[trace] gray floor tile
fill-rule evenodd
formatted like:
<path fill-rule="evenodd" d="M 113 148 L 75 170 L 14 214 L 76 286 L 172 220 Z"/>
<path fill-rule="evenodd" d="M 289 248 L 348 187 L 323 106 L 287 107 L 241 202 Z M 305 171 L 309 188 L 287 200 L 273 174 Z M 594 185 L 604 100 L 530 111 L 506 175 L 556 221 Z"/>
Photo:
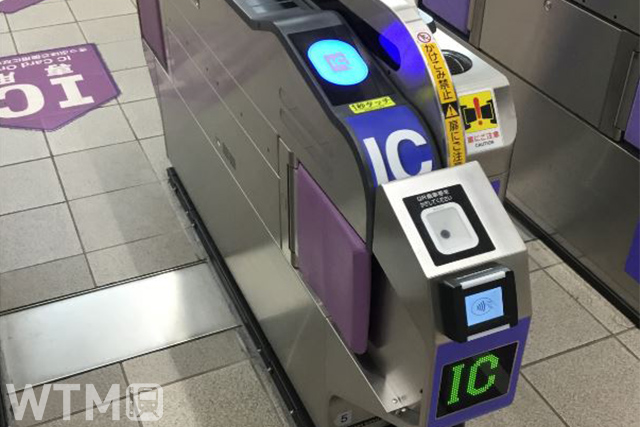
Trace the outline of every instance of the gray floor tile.
<path fill-rule="evenodd" d="M 103 18 L 134 13 L 137 11 L 128 0 L 68 0 L 69 7 L 70 7 L 78 21 L 82 21 Z M 117 29 L 112 30 L 117 32 Z"/>
<path fill-rule="evenodd" d="M 84 255 L 77 256 L 6 273 L 0 274 L 0 311 L 2 311 L 24 306 L 58 297 L 93 288 L 94 284 Z"/>
<path fill-rule="evenodd" d="M 611 338 L 545 361 L 525 369 L 524 374 L 571 427 L 633 426 L 638 424 L 638 414 L 640 414 L 640 389 L 637 382 L 640 377 L 640 361 L 623 348 L 617 340 Z"/>
<path fill-rule="evenodd" d="M 160 136 L 155 138 L 145 139 L 140 141 L 143 149 L 149 160 L 159 180 L 167 180 L 167 170 L 171 165 L 167 157 L 165 141 L 164 137 Z"/>
<path fill-rule="evenodd" d="M 6 166 L 0 168 L 0 215 L 62 202 L 65 200 L 51 158 Z"/>
<path fill-rule="evenodd" d="M 118 97 L 118 101 L 122 104 L 124 103 L 146 99 L 155 98 L 155 94 L 148 68 L 145 65 L 144 67 L 131 69 L 115 72 L 112 74 L 117 84 L 121 91 L 121 95 Z"/>
<path fill-rule="evenodd" d="M 249 362 L 241 363 L 187 380 L 173 384 L 164 388 L 164 415 L 158 422 L 143 423 L 145 427 L 166 427 L 170 426 L 197 427 L 281 427 L 281 424 L 270 401 Z"/>
<path fill-rule="evenodd" d="M 15 55 L 17 52 L 12 38 L 10 32 L 5 34 L 0 34 L 0 57 Z"/>
<path fill-rule="evenodd" d="M 0 14 L 0 34 L 2 33 L 6 33 L 10 31 L 6 18 L 6 15 L 4 14 Z"/>
<path fill-rule="evenodd" d="M 134 141 L 127 143 L 119 144 L 58 156 L 55 159 L 66 194 L 69 200 L 126 188 L 156 181 L 157 179 L 151 166 L 138 142 Z"/>
<path fill-rule="evenodd" d="M 105 403 L 114 399 L 107 399 L 108 392 L 114 384 L 120 386 L 119 398 L 123 397 L 126 391 L 126 382 L 120 366 L 116 364 L 80 375 L 72 377 L 53 384 L 81 384 L 81 391 L 70 392 L 70 412 L 65 413 L 67 414 L 82 411 L 87 408 L 84 391 L 87 384 L 92 384 L 100 397 Z M 45 421 L 61 418 L 65 415 L 62 399 L 63 393 L 59 391 L 55 391 L 51 388 L 46 406 L 43 419 Z M 17 427 L 26 427 L 39 423 L 34 419 L 32 411 L 26 410 L 24 420 L 16 423 Z M 39 401 L 43 388 L 42 386 L 34 388 L 36 396 Z M 18 400 L 22 398 L 22 394 L 20 391 L 17 395 Z"/>
<path fill-rule="evenodd" d="M 81 118 L 67 125 L 61 129 L 47 134 L 51 149 L 54 155 L 61 154 L 109 145 L 121 142 L 132 141 L 135 137 L 119 106 L 98 108 Z"/>
<path fill-rule="evenodd" d="M 164 385 L 237 363 L 248 358 L 240 344 L 239 338 L 235 330 L 231 330 L 184 344 L 168 349 L 124 362 L 123 364 L 129 383 L 153 383 Z"/>
<path fill-rule="evenodd" d="M 0 217 L 0 234 L 2 238 L 2 245 L 0 245 L 0 272 L 5 272 L 68 257 L 83 253 L 66 203 L 22 212 Z"/>
<path fill-rule="evenodd" d="M 126 104 L 122 106 L 123 109 L 133 128 L 136 136 L 140 139 L 163 135 L 162 121 L 158 104 L 157 99 L 148 99 L 150 100 L 139 101 Z"/>
<path fill-rule="evenodd" d="M 570 294 L 599 320 L 609 330 L 616 333 L 630 328 L 633 324 L 579 276 L 565 264 L 559 264 L 546 270 L 550 276 L 554 279 Z"/>
<path fill-rule="evenodd" d="M 87 420 L 87 412 L 85 411 L 72 415 L 69 420 L 60 419 L 42 425 L 42 427 L 128 427 L 139 427 L 138 421 L 128 419 L 126 411 L 126 399 L 122 399 L 115 403 L 118 405 L 118 415 L 115 420 L 113 411 L 114 403 L 112 402 L 106 405 L 101 405 L 100 410 L 96 408 L 92 410 L 91 421 Z"/>
<path fill-rule="evenodd" d="M 140 186 L 105 194 L 72 201 L 70 205 L 82 240 L 87 251 L 92 251 L 164 234 L 178 230 L 180 226 L 160 184 L 148 184 Z"/>
<path fill-rule="evenodd" d="M 14 13 L 6 15 L 12 31 L 18 31 L 27 29 L 54 25 L 74 22 L 75 20 L 66 2 L 55 2 L 57 3 L 38 4 L 31 6 Z"/>
<path fill-rule="evenodd" d="M 555 255 L 545 244 L 538 240 L 534 240 L 526 243 L 527 248 L 531 257 L 538 264 L 542 267 L 545 268 L 562 262 L 560 258 Z"/>
<path fill-rule="evenodd" d="M 531 257 L 528 258 L 529 272 L 532 272 L 537 270 L 541 268 L 539 264 Z"/>
<path fill-rule="evenodd" d="M 88 21 L 84 21 L 79 23 L 86 37 L 89 42 L 101 44 L 127 40 L 140 40 L 140 31 L 139 22 L 137 14 L 128 15 Z"/>
<path fill-rule="evenodd" d="M 496 427 L 500 426 L 517 427 L 564 427 L 564 423 L 554 414 L 552 410 L 542 399 L 525 379 L 521 377 L 518 382 L 518 387 L 515 399 L 511 406 L 471 421 L 466 424 L 467 427 Z"/>
<path fill-rule="evenodd" d="M 94 252 L 88 253 L 88 259 L 96 281 L 99 286 L 140 276 L 183 265 L 198 260 L 195 251 L 183 230 L 178 230 L 176 232 Z"/>
<path fill-rule="evenodd" d="M 0 166 L 5 166 L 11 164 L 48 157 L 49 152 L 43 132 L 38 131 L 20 130 L 14 129 L 0 128 Z"/>
<path fill-rule="evenodd" d="M 146 62 L 142 45 L 140 38 L 139 39 L 128 40 L 98 45 L 100 52 L 108 67 L 112 72 L 115 71 L 146 66 Z"/>
<path fill-rule="evenodd" d="M 609 334 L 594 318 L 543 271 L 531 273 L 531 279 L 533 310 L 532 323 L 523 363 L 527 364 L 545 357 L 551 356 L 606 336 Z"/>
<path fill-rule="evenodd" d="M 618 335 L 618 337 L 626 347 L 630 350 L 640 359 L 640 330 L 636 328 L 633 329 Z"/>
<path fill-rule="evenodd" d="M 13 36 L 19 53 L 25 53 L 56 48 L 76 45 L 85 43 L 85 39 L 81 32 L 77 23 L 66 24 L 32 29 L 28 30 L 13 32 Z"/>
<path fill-rule="evenodd" d="M 182 227 L 186 229 L 188 228 L 192 228 L 192 224 L 180 202 L 171 186 L 166 178 L 161 183 L 166 196 L 174 211 Z M 166 171 L 165 174 L 166 177 Z"/>

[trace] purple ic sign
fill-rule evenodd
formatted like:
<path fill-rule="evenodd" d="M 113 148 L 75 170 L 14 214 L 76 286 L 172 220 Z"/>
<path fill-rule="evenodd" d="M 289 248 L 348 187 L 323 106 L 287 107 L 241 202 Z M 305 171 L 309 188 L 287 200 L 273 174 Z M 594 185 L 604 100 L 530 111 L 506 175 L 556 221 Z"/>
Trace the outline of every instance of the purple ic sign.
<path fill-rule="evenodd" d="M 94 43 L 0 58 L 0 127 L 45 130 L 50 131 L 55 130 L 118 96 L 119 91 Z"/>
<path fill-rule="evenodd" d="M 44 0 L 0 0 L 0 12 L 5 13 L 12 13 L 20 10 L 43 1 Z"/>

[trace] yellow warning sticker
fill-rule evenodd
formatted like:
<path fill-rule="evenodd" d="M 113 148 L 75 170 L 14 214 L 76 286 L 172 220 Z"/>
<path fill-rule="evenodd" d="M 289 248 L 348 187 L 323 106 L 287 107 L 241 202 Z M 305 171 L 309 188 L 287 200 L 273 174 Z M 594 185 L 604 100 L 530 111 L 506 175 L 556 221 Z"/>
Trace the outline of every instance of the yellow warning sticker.
<path fill-rule="evenodd" d="M 422 45 L 432 75 L 435 80 L 440 101 L 443 104 L 456 101 L 457 99 L 451 76 L 445 62 L 445 59 L 436 43 L 427 43 Z"/>
<path fill-rule="evenodd" d="M 435 82 L 438 95 L 445 117 L 445 132 L 447 141 L 448 161 L 448 167 L 464 164 L 466 161 L 466 149 L 464 143 L 463 125 L 458 110 L 457 98 L 451 75 L 446 65 L 444 57 L 436 43 L 422 43 L 422 48 L 426 56 L 428 65 Z"/>
<path fill-rule="evenodd" d="M 499 113 L 494 100 L 495 96 L 492 89 L 487 89 L 475 93 L 460 95 L 460 111 L 464 124 L 467 153 L 474 154 L 493 149 L 504 144 L 502 132 L 499 120 Z"/>
<path fill-rule="evenodd" d="M 445 116 L 446 119 L 457 117 L 459 115 L 455 108 L 454 108 L 452 104 L 448 104 Z"/>
<path fill-rule="evenodd" d="M 466 95 L 460 97 L 460 107 L 464 122 L 466 132 L 471 133 L 498 128 L 499 127 L 495 104 L 493 100 L 492 91 L 488 90 L 480 92 Z"/>
<path fill-rule="evenodd" d="M 372 111 L 381 109 L 391 107 L 396 105 L 392 98 L 388 96 L 377 98 L 350 104 L 349 105 L 350 110 L 355 114 L 359 114 Z"/>
<path fill-rule="evenodd" d="M 445 119 L 445 129 L 447 138 L 449 157 L 448 161 L 449 167 L 464 164 L 466 160 L 466 155 L 464 143 L 464 138 L 462 130 L 462 122 L 459 116 Z"/>

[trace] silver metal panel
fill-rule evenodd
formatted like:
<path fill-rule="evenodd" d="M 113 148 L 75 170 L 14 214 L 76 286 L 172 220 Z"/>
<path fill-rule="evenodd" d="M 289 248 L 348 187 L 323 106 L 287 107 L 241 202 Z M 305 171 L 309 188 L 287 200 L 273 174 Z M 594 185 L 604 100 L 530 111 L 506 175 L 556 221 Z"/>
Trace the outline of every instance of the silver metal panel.
<path fill-rule="evenodd" d="M 399 421 L 385 410 L 368 383 L 373 375 L 383 379 L 380 369 L 366 376 L 356 360 L 352 357 L 322 309 L 282 252 L 279 243 L 272 239 L 247 196 L 233 178 L 229 168 L 207 138 L 205 131 L 174 86 L 170 78 L 158 68 L 162 111 L 165 124 L 168 154 L 249 304 L 316 425 L 326 427 L 334 425 L 328 410 L 333 394 L 359 397 L 349 400 L 349 404 L 360 403 L 365 410 L 354 410 L 354 414 L 362 414 L 364 421 L 371 412 L 400 426 L 411 425 Z"/>
<path fill-rule="evenodd" d="M 0 317 L 0 343 L 8 377 L 6 381 L 20 390 L 28 384 L 37 385 L 77 374 L 239 325 L 227 302 L 218 279 L 206 263 L 104 289 Z"/>
<path fill-rule="evenodd" d="M 325 345 L 327 323 L 323 314 L 281 251 L 280 242 L 274 241 L 254 208 L 218 152 L 214 150 L 204 131 L 165 73 L 160 70 L 161 101 L 163 117 L 167 131 L 166 136 L 168 155 L 234 277 L 273 348 L 312 416 L 315 420 L 327 416 L 322 411 L 326 402 L 326 386 L 324 366 L 321 362 Z M 309 370 L 309 365 L 314 365 L 316 369 Z"/>
<path fill-rule="evenodd" d="M 305 166 L 362 238 L 366 239 L 367 223 L 364 184 L 358 170 L 354 154 L 345 138 L 330 120 L 276 36 L 268 31 L 250 31 L 247 25 L 225 1 L 203 2 L 200 9 L 195 8 L 190 0 L 179 0 L 172 2 L 163 2 L 164 17 L 173 33 L 186 45 L 182 37 L 191 31 L 195 32 L 197 50 L 190 54 L 197 64 L 211 63 L 215 59 L 220 64 L 203 71 L 209 83 L 215 87 L 221 99 L 226 103 L 233 92 L 239 90 L 246 94 L 268 123 L 287 144 Z M 245 119 L 232 113 L 238 122 L 244 123 Z M 208 122 L 199 120 L 203 128 Z M 194 36 L 188 34 L 187 39 L 193 40 Z M 184 30 L 181 26 L 188 26 L 191 30 Z"/>
<path fill-rule="evenodd" d="M 219 153 L 242 187 L 250 196 L 253 204 L 275 240 L 280 240 L 279 179 L 276 171 L 272 169 L 267 161 L 228 110 L 226 104 L 219 98 L 218 94 L 209 84 L 184 49 L 183 45 L 174 37 L 172 31 L 167 31 L 167 44 L 170 55 L 170 64 L 173 82 L 188 106 L 204 129 L 211 144 Z M 274 139 L 277 135 L 271 134 Z"/>
<path fill-rule="evenodd" d="M 640 164 L 638 159 L 514 75 L 509 76 L 519 118 L 519 133 L 514 155 L 507 197 L 573 255 L 589 268 L 612 289 L 638 310 L 640 302 L 638 284 L 624 271 L 634 231 L 638 221 L 640 185 Z"/>
<path fill-rule="evenodd" d="M 633 0 L 572 0 L 577 3 L 628 29 L 636 33 L 640 33 L 640 19 L 637 18 L 640 16 L 640 2 Z"/>
<path fill-rule="evenodd" d="M 486 0 L 479 47 L 502 64 L 575 113 L 613 137 L 619 136 L 614 126 L 633 52 L 638 46 L 638 37 L 597 18 L 588 12 L 565 0 L 536 1 L 524 0 Z"/>

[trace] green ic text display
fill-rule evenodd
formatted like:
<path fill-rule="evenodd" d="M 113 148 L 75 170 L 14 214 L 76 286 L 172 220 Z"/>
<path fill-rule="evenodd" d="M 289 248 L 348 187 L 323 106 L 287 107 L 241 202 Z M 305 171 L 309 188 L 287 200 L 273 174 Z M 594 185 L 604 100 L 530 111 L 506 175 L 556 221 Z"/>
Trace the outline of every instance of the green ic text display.
<path fill-rule="evenodd" d="M 508 392 L 513 366 L 518 344 L 514 343 L 445 365 L 442 372 L 438 403 L 437 417 L 441 417 L 503 395 Z"/>

